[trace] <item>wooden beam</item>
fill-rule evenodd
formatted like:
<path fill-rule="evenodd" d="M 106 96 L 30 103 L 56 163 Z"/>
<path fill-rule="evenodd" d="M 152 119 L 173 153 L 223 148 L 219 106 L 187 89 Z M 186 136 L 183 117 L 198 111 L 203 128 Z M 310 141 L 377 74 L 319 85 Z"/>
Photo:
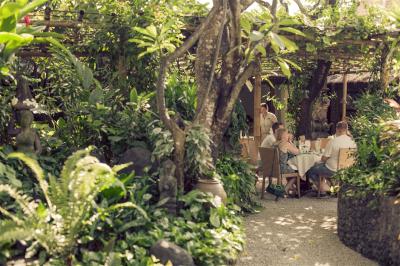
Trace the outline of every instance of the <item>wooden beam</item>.
<path fill-rule="evenodd" d="M 81 22 L 83 21 L 65 20 L 56 21 L 54 20 L 33 20 L 31 21 L 32 25 L 37 26 L 55 27 L 70 28 L 81 28 L 83 23 Z"/>
<path fill-rule="evenodd" d="M 346 73 L 344 74 L 343 75 L 343 88 L 342 105 L 342 115 L 341 120 L 344 121 L 346 117 L 347 105 L 348 84 L 347 73 Z"/>
<path fill-rule="evenodd" d="M 16 53 L 16 56 L 25 58 L 36 57 L 42 57 L 44 58 L 53 57 L 53 55 L 51 52 L 34 50 L 21 50 Z M 88 52 L 73 52 L 73 54 L 77 57 L 88 57 L 93 55 Z M 111 55 L 110 54 L 106 52 L 101 52 L 96 55 L 105 56 L 103 57 Z"/>
<path fill-rule="evenodd" d="M 260 115 L 261 95 L 261 74 L 259 70 L 255 78 L 254 95 L 253 93 L 254 101 L 254 122 L 253 129 L 255 145 L 258 149 L 261 143 L 261 136 L 260 119 Z"/>

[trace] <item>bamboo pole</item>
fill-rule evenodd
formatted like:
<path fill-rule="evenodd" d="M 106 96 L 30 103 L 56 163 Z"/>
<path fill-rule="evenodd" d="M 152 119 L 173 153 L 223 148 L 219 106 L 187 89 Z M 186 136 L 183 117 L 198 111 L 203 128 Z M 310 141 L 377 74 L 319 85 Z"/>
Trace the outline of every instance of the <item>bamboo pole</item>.
<path fill-rule="evenodd" d="M 253 93 L 254 101 L 254 124 L 253 128 L 255 145 L 258 149 L 261 143 L 261 136 L 260 119 L 260 115 L 261 95 L 261 74 L 259 71 L 255 77 L 254 95 Z"/>
<path fill-rule="evenodd" d="M 348 85 L 347 73 L 346 73 L 344 74 L 343 75 L 343 88 L 342 105 L 342 119 L 340 120 L 344 121 L 346 117 L 347 103 Z"/>

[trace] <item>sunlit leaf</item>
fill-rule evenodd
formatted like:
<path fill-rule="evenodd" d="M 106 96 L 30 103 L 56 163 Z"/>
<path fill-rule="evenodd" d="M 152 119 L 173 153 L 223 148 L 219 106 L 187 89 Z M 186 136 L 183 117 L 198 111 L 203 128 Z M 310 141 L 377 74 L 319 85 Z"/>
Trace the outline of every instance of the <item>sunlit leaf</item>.
<path fill-rule="evenodd" d="M 253 86 L 250 80 L 247 80 L 245 83 L 249 91 L 252 92 L 253 90 Z"/>
<path fill-rule="evenodd" d="M 283 27 L 278 29 L 281 31 L 284 31 L 292 33 L 298 35 L 306 37 L 306 35 L 304 33 L 297 29 L 290 27 Z"/>

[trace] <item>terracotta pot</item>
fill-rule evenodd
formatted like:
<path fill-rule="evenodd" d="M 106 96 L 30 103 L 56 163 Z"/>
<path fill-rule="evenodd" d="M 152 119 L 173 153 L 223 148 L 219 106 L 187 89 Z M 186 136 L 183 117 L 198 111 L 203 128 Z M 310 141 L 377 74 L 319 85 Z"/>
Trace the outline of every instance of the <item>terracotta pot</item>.
<path fill-rule="evenodd" d="M 225 202 L 226 204 L 227 196 L 222 184 L 218 180 L 206 179 L 199 179 L 195 187 L 197 189 L 203 192 L 207 192 L 211 193 L 215 196 L 220 198 L 224 204 Z"/>

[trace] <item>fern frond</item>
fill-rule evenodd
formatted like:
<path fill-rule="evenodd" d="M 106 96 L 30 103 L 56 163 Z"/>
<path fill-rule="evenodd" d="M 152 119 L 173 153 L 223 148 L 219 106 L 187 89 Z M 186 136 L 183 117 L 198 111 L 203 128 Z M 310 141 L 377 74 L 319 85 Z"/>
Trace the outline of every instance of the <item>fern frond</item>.
<path fill-rule="evenodd" d="M 19 191 L 9 185 L 5 184 L 0 184 L 0 192 L 4 192 L 6 193 L 16 201 L 24 213 L 24 214 L 29 216 L 33 216 L 36 214 L 35 209 L 35 205 L 33 201 L 29 196 L 21 194 Z"/>
<path fill-rule="evenodd" d="M 12 220 L 13 221 L 17 224 L 21 225 L 24 222 L 21 220 L 15 215 L 11 213 L 7 210 L 3 208 L 0 205 L 0 213 L 1 213 Z"/>
<path fill-rule="evenodd" d="M 123 203 L 115 204 L 108 208 L 109 211 L 111 211 L 123 208 L 132 208 L 137 210 L 142 214 L 145 219 L 149 219 L 146 212 L 142 208 L 135 204 L 131 202 L 125 202 Z"/>
<path fill-rule="evenodd" d="M 11 220 L 4 220 L 0 222 L 0 242 L 14 242 L 17 240 L 27 240 L 31 238 L 33 234 L 33 230 L 19 225 L 13 221 Z"/>
<path fill-rule="evenodd" d="M 70 156 L 69 156 L 65 162 L 60 174 L 60 183 L 61 181 L 60 187 L 62 192 L 68 194 L 68 188 L 70 181 L 70 177 L 71 173 L 75 170 L 77 162 L 86 156 L 88 156 L 90 152 L 93 148 L 89 147 L 89 148 L 82 150 L 77 151 Z"/>
<path fill-rule="evenodd" d="M 37 179 L 42 190 L 48 205 L 51 210 L 52 208 L 52 203 L 48 195 L 48 184 L 46 180 L 45 179 L 45 175 L 43 170 L 35 159 L 33 159 L 25 154 L 20 152 L 15 152 L 8 155 L 8 158 L 15 158 L 20 160 L 24 162 L 32 171 L 35 175 Z"/>

